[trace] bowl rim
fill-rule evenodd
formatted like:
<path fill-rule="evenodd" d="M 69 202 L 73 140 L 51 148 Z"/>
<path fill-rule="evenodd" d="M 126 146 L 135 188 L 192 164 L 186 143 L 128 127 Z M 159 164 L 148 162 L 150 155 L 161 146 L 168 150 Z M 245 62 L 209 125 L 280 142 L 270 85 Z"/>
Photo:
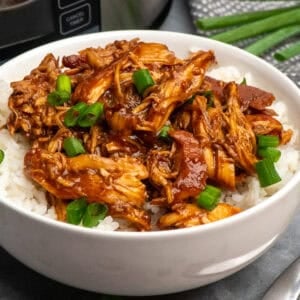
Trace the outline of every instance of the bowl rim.
<path fill-rule="evenodd" d="M 57 228 L 77 234 L 83 234 L 87 236 L 101 237 L 115 239 L 137 239 L 141 240 L 150 238 L 161 239 L 185 236 L 200 233 L 208 233 L 223 227 L 235 225 L 242 221 L 250 218 L 278 202 L 300 183 L 300 170 L 298 170 L 286 184 L 278 191 L 267 199 L 237 214 L 219 221 L 187 228 L 183 228 L 167 230 L 141 232 L 139 231 L 103 231 L 92 228 L 87 228 L 58 221 L 25 209 L 16 205 L 11 202 L 0 198 L 0 203 L 15 212 L 25 217 L 49 226 Z M 264 66 L 272 71 L 292 89 L 292 93 L 297 93 L 300 100 L 300 91 L 294 82 L 272 65 L 264 60 L 233 45 L 226 44 L 218 41 L 192 34 L 183 33 L 168 31 L 146 30 L 118 30 L 85 34 L 48 43 L 27 51 L 11 59 L 0 66 L 0 81 L 5 79 L 5 69 L 17 64 L 19 60 L 29 56 L 34 56 L 52 46 L 56 49 L 65 45 L 69 45 L 73 41 L 88 40 L 99 39 L 99 45 L 102 39 L 108 38 L 112 40 L 117 39 L 128 39 L 134 36 L 139 37 L 142 41 L 143 38 L 155 35 L 162 37 L 167 36 L 173 38 L 181 38 L 194 39 L 201 41 L 205 44 L 215 44 L 219 47 L 233 51 L 251 60 Z"/>

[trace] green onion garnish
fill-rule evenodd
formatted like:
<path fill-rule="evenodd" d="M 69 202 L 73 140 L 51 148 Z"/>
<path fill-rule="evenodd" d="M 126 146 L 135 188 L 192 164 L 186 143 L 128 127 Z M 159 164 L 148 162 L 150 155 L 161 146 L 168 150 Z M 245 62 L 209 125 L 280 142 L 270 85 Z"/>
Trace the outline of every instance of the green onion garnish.
<path fill-rule="evenodd" d="M 76 125 L 79 118 L 80 114 L 82 114 L 85 109 L 87 108 L 87 104 L 83 102 L 79 102 L 68 110 L 65 115 L 64 120 L 64 124 L 68 127 L 72 127 Z"/>
<path fill-rule="evenodd" d="M 207 100 L 207 107 L 210 108 L 208 107 L 213 107 L 214 105 L 214 95 L 212 91 L 211 90 L 207 90 L 205 91 L 201 91 L 203 92 L 199 93 L 200 95 L 205 97 Z"/>
<path fill-rule="evenodd" d="M 90 127 L 94 125 L 103 113 L 103 103 L 102 103 L 97 102 L 87 107 L 80 115 L 78 119 L 78 125 L 81 127 Z"/>
<path fill-rule="evenodd" d="M 108 211 L 107 205 L 106 207 L 105 205 L 98 203 L 93 203 L 89 204 L 83 217 L 82 222 L 83 226 L 88 227 L 94 227 L 98 225 L 100 220 L 103 220 L 105 217 Z"/>
<path fill-rule="evenodd" d="M 185 104 L 189 104 L 187 105 L 193 104 L 194 100 L 196 96 L 196 94 L 186 100 Z"/>
<path fill-rule="evenodd" d="M 152 78 L 150 73 L 148 69 L 142 69 L 135 71 L 133 74 L 133 81 L 136 88 L 139 94 L 142 95 L 146 89 L 155 84 L 154 80 Z"/>
<path fill-rule="evenodd" d="M 73 224 L 78 225 L 81 221 L 86 211 L 88 205 L 87 204 L 86 200 L 84 198 L 81 198 L 74 200 L 67 205 L 66 210 L 66 214 L 67 222 Z"/>
<path fill-rule="evenodd" d="M 160 138 L 169 138 L 169 134 L 168 133 L 171 127 L 169 125 L 165 125 L 165 127 L 164 125 L 158 135 Z"/>
<path fill-rule="evenodd" d="M 258 155 L 262 158 L 267 158 L 271 160 L 273 162 L 277 162 L 279 159 L 281 155 L 280 149 L 279 151 L 278 149 L 271 147 L 267 147 L 263 148 L 258 148 L 258 152 L 257 150 Z"/>
<path fill-rule="evenodd" d="M 48 93 L 47 99 L 48 103 L 53 106 L 59 106 L 63 104 L 69 100 L 71 96 L 71 82 L 70 78 L 66 75 L 65 74 L 61 74 L 57 76 L 56 85 L 56 90 L 49 94 Z"/>
<path fill-rule="evenodd" d="M 80 140 L 74 137 L 69 137 L 63 140 L 63 148 L 68 156 L 72 157 L 86 152 Z"/>
<path fill-rule="evenodd" d="M 195 98 L 197 95 L 204 96 L 207 100 L 207 107 L 213 107 L 214 105 L 214 95 L 212 90 L 205 90 L 207 91 L 202 91 L 195 94 L 193 96 L 186 100 L 185 104 L 193 104 L 193 102 Z"/>
<path fill-rule="evenodd" d="M 55 91 L 49 94 L 48 93 L 47 99 L 48 103 L 53 106 L 58 106 L 62 105 L 70 99 L 70 93 L 69 93 L 65 91 Z"/>
<path fill-rule="evenodd" d="M 70 94 L 71 94 L 72 91 L 71 80 L 68 76 L 64 74 L 59 74 L 56 81 L 56 91 L 64 91 Z"/>
<path fill-rule="evenodd" d="M 245 77 L 244 77 L 240 84 L 243 85 L 247 85 L 247 81 Z"/>
<path fill-rule="evenodd" d="M 86 227 L 94 227 L 98 225 L 100 221 L 106 217 L 108 210 L 107 206 L 99 203 L 94 203 L 88 204 L 85 198 L 80 198 L 73 201 L 68 204 L 66 209 L 67 215 L 67 222 L 72 224 L 79 225 L 82 220 L 82 225 Z"/>
<path fill-rule="evenodd" d="M 257 143 L 259 148 L 268 147 L 275 147 L 279 146 L 279 137 L 274 135 L 257 135 Z"/>
<path fill-rule="evenodd" d="M 274 164 L 270 159 L 266 158 L 265 159 L 258 161 L 255 166 L 258 177 L 260 184 L 261 187 L 265 187 L 276 183 L 280 181 L 281 181 L 281 179 L 275 168 Z"/>
<path fill-rule="evenodd" d="M 214 209 L 219 201 L 219 199 L 221 195 L 221 190 L 218 188 L 211 185 L 206 185 L 205 189 L 198 195 L 196 199 L 197 201 L 198 206 L 199 206 L 205 209 L 210 210 Z"/>
<path fill-rule="evenodd" d="M 3 150 L 0 149 L 0 164 L 3 162 L 5 154 Z"/>

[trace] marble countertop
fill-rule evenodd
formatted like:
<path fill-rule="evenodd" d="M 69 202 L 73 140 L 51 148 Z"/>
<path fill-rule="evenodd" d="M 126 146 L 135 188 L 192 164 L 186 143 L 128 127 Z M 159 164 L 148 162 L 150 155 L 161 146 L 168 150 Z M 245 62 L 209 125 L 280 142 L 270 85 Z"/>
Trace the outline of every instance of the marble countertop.
<path fill-rule="evenodd" d="M 298 227 L 300 223 L 300 210 L 298 210 L 288 228 L 270 249 L 252 264 L 235 274 L 222 280 L 204 287 L 181 293 L 169 295 L 153 297 L 147 297 L 147 299 L 202 300 L 202 299 L 219 300 L 232 300 L 236 299 L 251 300 L 261 299 L 267 289 L 278 275 L 294 260 L 300 255 L 300 231 Z M 104 299 L 120 299 L 120 298 L 101 295 L 69 287 L 47 278 L 26 267 L 15 259 L 0 247 L 0 299 L 18 300 L 35 299 Z M 167 18 L 160 28 L 162 30 L 166 30 L 190 33 L 197 33 L 192 23 L 192 19 L 189 14 L 189 9 L 185 0 L 174 0 L 171 9 Z M 123 299 L 141 299 L 144 297 L 120 297 Z"/>

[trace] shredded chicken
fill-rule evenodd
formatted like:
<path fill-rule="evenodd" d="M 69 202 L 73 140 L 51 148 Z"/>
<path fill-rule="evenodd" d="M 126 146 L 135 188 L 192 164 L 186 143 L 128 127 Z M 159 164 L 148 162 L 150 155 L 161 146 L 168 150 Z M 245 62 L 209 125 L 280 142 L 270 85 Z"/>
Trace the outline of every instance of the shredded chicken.
<path fill-rule="evenodd" d="M 161 217 L 159 221 L 159 225 L 161 229 L 170 228 L 180 228 L 191 227 L 197 225 L 205 224 L 217 221 L 228 217 L 238 213 L 242 210 L 241 209 L 230 205 L 225 203 L 221 203 L 216 206 L 211 212 L 201 208 L 194 204 L 185 203 L 181 203 L 173 206 L 173 212 L 168 213 Z"/>
<path fill-rule="evenodd" d="M 285 130 L 269 107 L 275 99 L 273 94 L 248 85 L 222 81 L 206 76 L 206 70 L 216 63 L 213 51 L 200 51 L 191 54 L 185 59 L 180 59 L 162 43 L 147 43 L 134 39 L 130 41 L 116 41 L 104 47 L 82 49 L 79 53 L 63 57 L 61 62 L 52 54 L 48 54 L 35 69 L 22 80 L 11 83 L 13 91 L 9 99 L 10 116 L 6 125 L 12 135 L 19 132 L 27 137 L 31 147 L 24 159 L 25 174 L 45 189 L 50 205 L 54 205 L 59 220 L 66 221 L 66 207 L 70 201 L 83 197 L 90 203 L 96 202 L 106 205 L 111 216 L 124 219 L 139 230 L 152 230 L 151 214 L 145 207 L 149 204 L 157 206 L 164 212 L 155 226 L 164 229 L 190 227 L 220 220 L 240 212 L 240 208 L 221 202 L 211 211 L 198 206 L 196 198 L 210 183 L 223 190 L 235 190 L 245 177 L 255 174 L 255 164 L 260 159 L 257 155 L 256 135 L 277 135 L 283 145 L 292 138 L 292 130 Z M 104 107 L 104 114 L 91 127 L 66 126 L 64 119 L 68 110 L 78 102 L 89 104 L 102 103 Z M 69 75 L 72 86 L 71 98 L 62 105 L 55 106 L 48 104 L 47 95 L 56 89 L 56 81 L 59 74 Z M 138 93 L 133 78 L 133 72 L 147 68 L 155 84 L 147 87 L 142 94 Z M 85 153 L 69 158 L 63 145 L 66 138 L 74 137 L 82 143 Z M 166 137 L 159 136 L 161 129 L 166 125 L 170 128 Z"/>
<path fill-rule="evenodd" d="M 51 128 L 57 126 L 57 120 L 56 116 L 59 111 L 58 109 L 47 104 L 47 95 L 54 89 L 57 76 L 60 72 L 57 59 L 52 54 L 48 54 L 42 61 L 39 66 L 21 81 L 10 83 L 13 91 L 9 99 L 9 107 L 13 112 L 8 120 L 7 125 L 10 132 L 12 134 L 19 130 L 23 131 L 25 135 L 34 140 L 38 137 L 43 137 L 52 136 L 55 131 Z"/>
<path fill-rule="evenodd" d="M 109 205 L 122 207 L 123 203 L 127 208 L 124 212 L 123 217 L 129 219 L 145 230 L 149 230 L 149 218 L 145 211 L 141 210 L 147 195 L 145 187 L 141 180 L 148 177 L 148 172 L 144 165 L 134 158 L 128 157 L 115 160 L 90 154 L 84 154 L 76 157 L 70 158 L 59 152 L 52 154 L 45 150 L 37 149 L 33 149 L 25 155 L 25 173 L 49 192 L 59 199 L 65 200 L 85 197 L 90 202 L 95 202 L 106 203 Z"/>
<path fill-rule="evenodd" d="M 214 62 L 214 56 L 212 52 L 199 52 L 186 61 L 185 63 L 174 71 L 169 79 L 159 85 L 149 96 L 145 98 L 143 102 L 133 110 L 134 113 L 140 115 L 144 115 L 146 110 L 146 119 L 141 119 L 136 127 L 137 130 L 153 131 L 156 132 L 160 130 L 166 122 L 171 114 L 177 106 L 193 96 L 199 89 L 202 83 L 206 69 Z"/>

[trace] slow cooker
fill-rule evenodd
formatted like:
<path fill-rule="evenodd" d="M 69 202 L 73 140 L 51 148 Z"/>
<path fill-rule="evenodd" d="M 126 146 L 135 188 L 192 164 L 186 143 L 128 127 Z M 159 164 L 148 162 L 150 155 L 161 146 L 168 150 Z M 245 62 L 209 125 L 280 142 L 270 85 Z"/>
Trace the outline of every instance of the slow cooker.
<path fill-rule="evenodd" d="M 171 0 L 68 0 L 0 0 L 0 57 L 3 59 L 16 55 L 17 53 L 49 41 L 58 39 L 84 32 L 113 30 L 124 29 L 139 29 L 154 28 L 159 25 L 166 15 L 170 6 Z"/>

